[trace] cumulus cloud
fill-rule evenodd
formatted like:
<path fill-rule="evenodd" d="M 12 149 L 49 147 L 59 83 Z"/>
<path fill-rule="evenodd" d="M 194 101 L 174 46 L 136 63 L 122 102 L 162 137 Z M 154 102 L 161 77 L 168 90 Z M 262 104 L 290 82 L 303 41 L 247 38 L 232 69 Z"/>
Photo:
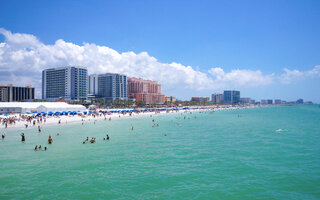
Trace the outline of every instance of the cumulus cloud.
<path fill-rule="evenodd" d="M 320 77 L 320 66 L 315 66 L 312 70 L 304 71 L 300 71 L 296 69 L 292 70 L 290 70 L 286 68 L 284 68 L 284 73 L 282 73 L 279 77 L 280 81 L 285 84 L 288 84 L 295 81 L 302 80 L 308 78 Z"/>
<path fill-rule="evenodd" d="M 204 90 L 208 91 L 217 90 L 222 90 L 228 88 L 236 88 L 239 86 L 255 87 L 270 84 L 276 79 L 274 74 L 264 75 L 261 71 L 243 70 L 237 69 L 230 72 L 226 72 L 221 68 L 211 68 L 207 73 L 199 71 L 199 69 L 173 62 L 171 63 L 161 63 L 155 57 L 151 56 L 146 52 L 136 53 L 131 51 L 120 53 L 106 46 L 102 46 L 94 44 L 85 43 L 81 45 L 74 44 L 60 39 L 53 44 L 45 44 L 38 40 L 38 38 L 31 34 L 13 33 L 0 27 L 0 34 L 4 35 L 4 40 L 0 45 L 0 83 L 4 84 L 8 83 L 12 83 L 16 85 L 24 85 L 29 83 L 36 87 L 37 91 L 37 97 L 40 98 L 41 88 L 41 73 L 43 69 L 54 67 L 69 66 L 84 66 L 88 68 L 89 74 L 110 72 L 113 73 L 121 73 L 132 76 L 159 81 L 162 85 L 163 91 L 171 91 L 174 95 L 174 91 L 182 91 L 186 89 L 195 91 Z M 287 70 L 282 79 L 289 80 L 293 75 L 292 71 Z M 319 75 L 319 66 L 308 72 L 310 74 Z"/>
<path fill-rule="evenodd" d="M 239 70 L 241 69 L 233 70 L 226 74 L 222 68 L 212 68 L 207 72 L 213 76 L 216 82 L 220 82 L 221 84 L 228 85 L 228 83 L 232 83 L 233 85 L 244 86 L 256 86 L 267 85 L 272 83 L 274 78 L 274 74 L 264 75 L 263 74 L 260 70 L 255 71 L 251 70 Z"/>

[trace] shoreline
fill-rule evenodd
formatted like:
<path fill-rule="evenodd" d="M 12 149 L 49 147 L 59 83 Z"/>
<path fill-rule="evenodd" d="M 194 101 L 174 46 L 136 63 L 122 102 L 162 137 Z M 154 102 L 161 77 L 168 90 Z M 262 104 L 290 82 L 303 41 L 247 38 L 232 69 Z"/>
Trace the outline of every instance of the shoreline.
<path fill-rule="evenodd" d="M 0 128 L 1 132 L 8 130 L 24 130 L 36 128 L 37 129 L 39 125 L 41 129 L 48 126 L 57 125 L 65 125 L 70 123 L 72 124 L 79 123 L 94 123 L 98 121 L 104 121 L 119 120 L 132 118 L 151 115 L 156 115 L 173 114 L 193 112 L 208 111 L 212 111 L 233 110 L 253 108 L 269 107 L 271 106 L 244 106 L 242 107 L 222 107 L 218 108 L 206 107 L 200 107 L 187 109 L 183 110 L 183 109 L 167 111 L 153 111 L 143 112 L 135 113 L 137 112 L 127 113 L 114 113 L 104 114 L 97 112 L 95 115 L 94 113 L 85 115 L 66 115 L 46 117 L 45 120 L 47 122 L 40 122 L 42 123 L 37 122 L 37 118 L 35 118 L 31 121 L 35 120 L 36 121 L 35 125 L 24 120 L 19 119 L 19 115 L 13 115 L 8 117 L 18 117 L 18 120 L 13 124 L 8 124 L 8 128 L 5 128 L 5 125 L 1 123 Z M 28 128 L 26 128 L 25 124 L 28 124 Z"/>

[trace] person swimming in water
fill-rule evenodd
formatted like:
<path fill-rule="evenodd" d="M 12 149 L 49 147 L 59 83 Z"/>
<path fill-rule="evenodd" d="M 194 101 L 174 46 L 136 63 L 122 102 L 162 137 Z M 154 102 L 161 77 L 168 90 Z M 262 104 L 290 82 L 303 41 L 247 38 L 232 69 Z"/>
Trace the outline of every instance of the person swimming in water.
<path fill-rule="evenodd" d="M 2 140 L 6 139 L 5 138 L 5 134 L 6 134 L 3 130 L 2 135 Z"/>
<path fill-rule="evenodd" d="M 37 151 L 38 150 L 38 146 L 36 145 L 34 150 Z"/>
<path fill-rule="evenodd" d="M 51 136 L 49 134 L 48 143 L 51 144 L 52 144 L 53 140 Z"/>
<path fill-rule="evenodd" d="M 43 151 L 46 151 L 47 150 L 47 146 L 46 148 L 45 146 Z"/>
<path fill-rule="evenodd" d="M 23 132 L 21 135 L 22 138 L 21 139 L 22 142 L 25 142 L 25 136 Z"/>
<path fill-rule="evenodd" d="M 91 141 L 90 139 L 90 143 L 95 143 L 96 142 L 95 138 L 92 137 Z"/>
<path fill-rule="evenodd" d="M 41 132 L 41 128 L 39 124 L 38 129 L 39 134 Z"/>
<path fill-rule="evenodd" d="M 84 142 L 83 140 L 83 144 L 87 143 L 89 140 L 88 136 L 85 140 Z"/>
<path fill-rule="evenodd" d="M 39 150 L 42 148 L 40 144 L 39 146 Z"/>
<path fill-rule="evenodd" d="M 107 141 L 108 140 L 110 139 L 108 133 L 106 136 Z"/>

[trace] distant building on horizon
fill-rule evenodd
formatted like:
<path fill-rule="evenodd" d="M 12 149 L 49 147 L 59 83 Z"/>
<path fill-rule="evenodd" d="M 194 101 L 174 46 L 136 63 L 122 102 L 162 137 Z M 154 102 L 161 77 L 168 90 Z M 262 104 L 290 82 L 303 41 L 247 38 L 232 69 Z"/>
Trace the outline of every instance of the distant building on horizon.
<path fill-rule="evenodd" d="M 103 98 L 112 102 L 117 99 L 124 100 L 128 100 L 128 87 L 127 76 L 122 74 L 114 73 L 106 73 L 104 74 L 94 74 L 89 76 L 89 96 L 93 96 L 96 98 Z"/>
<path fill-rule="evenodd" d="M 165 99 L 166 97 L 166 102 L 171 102 L 172 103 L 176 102 L 176 97 L 172 96 L 166 96 Z"/>
<path fill-rule="evenodd" d="M 201 97 L 195 96 L 197 97 L 192 97 L 191 100 L 193 102 L 209 102 L 210 100 L 210 98 L 208 97 Z"/>
<path fill-rule="evenodd" d="M 299 99 L 295 102 L 298 104 L 303 104 L 304 103 L 303 99 Z"/>
<path fill-rule="evenodd" d="M 134 99 L 137 101 L 142 101 L 146 103 L 147 104 L 152 104 L 154 103 L 159 104 L 163 104 L 165 101 L 165 95 L 161 93 L 161 85 L 155 81 L 147 80 L 145 80 L 141 78 L 130 77 L 129 79 L 128 77 L 128 96 L 130 99 Z"/>
<path fill-rule="evenodd" d="M 234 90 L 225 90 L 224 93 L 224 103 L 235 104 L 239 103 L 240 101 L 240 91 Z"/>
<path fill-rule="evenodd" d="M 278 104 L 276 105 L 282 104 L 282 103 L 281 99 L 275 99 L 274 102 L 274 104 Z"/>
<path fill-rule="evenodd" d="M 31 101 L 35 99 L 35 88 L 30 85 L 26 85 L 25 87 L 15 86 L 12 85 L 14 84 L 10 84 L 6 85 L 0 85 L 0 102 L 12 102 L 27 101 Z"/>
<path fill-rule="evenodd" d="M 42 98 L 49 101 L 56 100 L 60 98 L 67 100 L 78 100 L 87 99 L 88 89 L 88 72 L 86 67 L 76 66 L 70 66 L 66 67 L 60 67 L 47 69 L 43 70 L 42 75 Z"/>
<path fill-rule="evenodd" d="M 273 104 L 273 100 L 272 99 L 268 99 L 267 102 L 268 106 L 269 105 Z"/>
<path fill-rule="evenodd" d="M 243 104 L 251 104 L 251 98 L 247 97 L 242 97 L 244 98 L 240 98 L 240 103 Z"/>
<path fill-rule="evenodd" d="M 224 101 L 224 95 L 222 94 L 214 93 L 216 94 L 212 94 L 211 97 L 211 101 L 214 103 L 223 103 Z"/>

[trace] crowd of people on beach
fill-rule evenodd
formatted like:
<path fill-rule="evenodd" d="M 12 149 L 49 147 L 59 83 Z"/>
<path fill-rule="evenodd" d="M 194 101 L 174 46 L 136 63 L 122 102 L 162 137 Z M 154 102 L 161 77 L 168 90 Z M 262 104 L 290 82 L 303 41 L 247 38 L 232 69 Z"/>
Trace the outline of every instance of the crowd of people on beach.
<path fill-rule="evenodd" d="M 46 116 L 40 116 L 42 115 L 37 116 L 33 115 L 19 114 L 20 115 L 16 115 L 8 117 L 0 118 L 0 124 L 5 127 L 3 128 L 8 128 L 8 125 L 15 125 L 17 121 L 18 122 L 24 121 L 26 123 L 25 126 L 27 129 L 29 125 L 33 125 L 34 127 L 37 123 L 38 124 L 46 123 Z"/>

